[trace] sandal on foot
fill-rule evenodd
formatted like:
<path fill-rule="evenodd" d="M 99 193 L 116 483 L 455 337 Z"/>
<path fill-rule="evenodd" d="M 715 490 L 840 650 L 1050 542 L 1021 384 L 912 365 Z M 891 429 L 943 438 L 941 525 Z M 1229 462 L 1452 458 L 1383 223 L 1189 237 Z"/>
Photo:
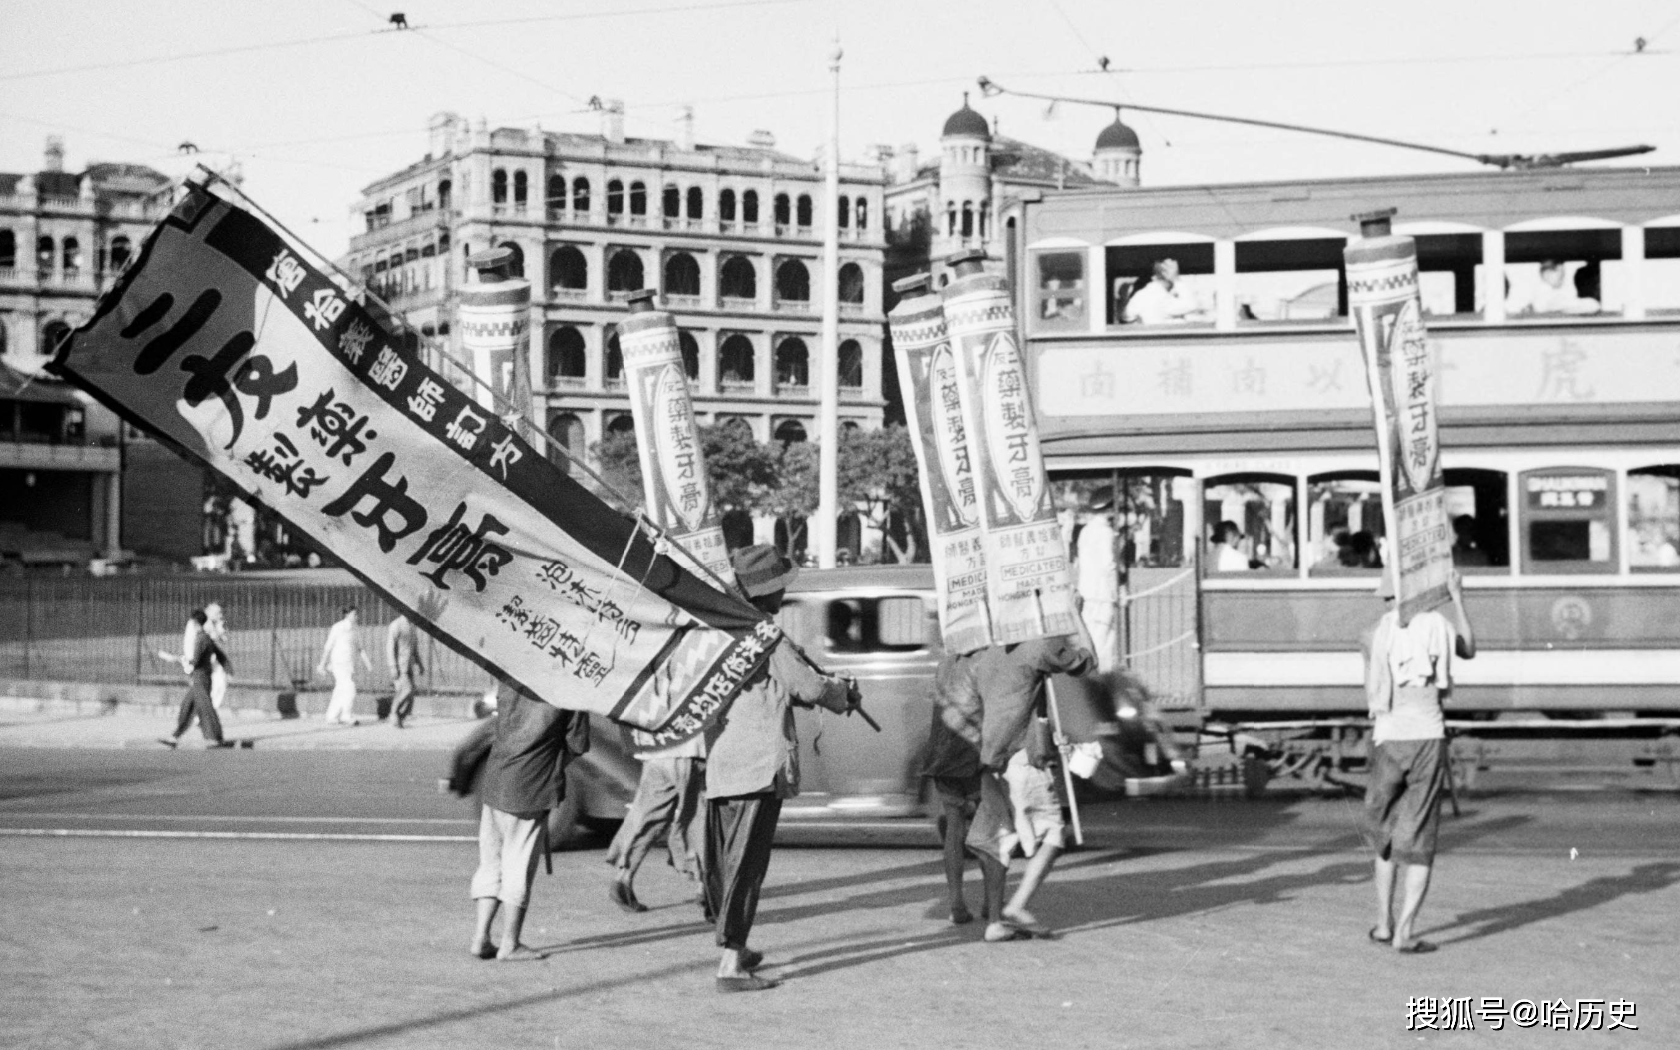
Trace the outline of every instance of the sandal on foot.
<path fill-rule="evenodd" d="M 615 881 L 609 889 L 609 898 L 621 909 L 630 913 L 639 913 L 647 911 L 647 907 L 639 902 L 629 886 L 621 882 Z"/>
<path fill-rule="evenodd" d="M 1031 935 L 1021 930 L 1002 923 L 992 923 L 986 928 L 983 938 L 986 942 L 997 943 L 1030 939 Z"/>
<path fill-rule="evenodd" d="M 780 982 L 753 974 L 749 974 L 741 977 L 716 977 L 717 992 L 724 993 L 751 992 L 771 989 L 777 987 Z"/>
<path fill-rule="evenodd" d="M 1396 946 L 1395 950 L 1400 953 L 1411 954 L 1423 954 L 1438 951 L 1438 945 L 1421 939 L 1406 945 Z"/>
<path fill-rule="evenodd" d="M 739 954 L 739 962 L 743 969 L 752 970 L 756 969 L 763 963 L 764 957 L 762 953 L 751 949 L 742 949 Z"/>
<path fill-rule="evenodd" d="M 1030 937 L 1043 938 L 1049 938 L 1053 936 L 1053 931 L 1033 918 L 1013 916 L 1005 913 L 1000 916 L 1002 924 Z"/>
<path fill-rule="evenodd" d="M 516 946 L 506 954 L 497 953 L 496 959 L 500 962 L 518 962 L 541 961 L 546 959 L 546 954 L 528 946 L 521 944 Z"/>
<path fill-rule="evenodd" d="M 1392 935 L 1387 937 L 1379 936 L 1378 931 L 1378 927 L 1373 926 L 1368 932 L 1367 936 L 1369 941 L 1377 945 L 1384 946 L 1390 945 L 1392 940 Z"/>
<path fill-rule="evenodd" d="M 965 925 L 973 921 L 974 917 L 973 913 L 965 905 L 952 906 L 950 913 L 950 920 L 953 925 Z"/>
<path fill-rule="evenodd" d="M 492 943 L 488 943 L 479 947 L 472 949 L 470 953 L 476 958 L 482 960 L 488 960 L 494 958 L 497 952 L 497 946 Z"/>

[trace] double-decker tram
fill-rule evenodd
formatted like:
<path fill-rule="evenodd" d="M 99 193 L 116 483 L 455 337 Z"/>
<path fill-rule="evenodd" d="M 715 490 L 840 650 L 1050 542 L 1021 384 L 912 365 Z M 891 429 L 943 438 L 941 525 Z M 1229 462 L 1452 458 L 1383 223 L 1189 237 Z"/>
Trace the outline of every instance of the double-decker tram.
<path fill-rule="evenodd" d="M 1426 330 L 1439 345 L 1439 421 L 1455 553 L 1480 654 L 1456 665 L 1451 719 L 1590 720 L 1598 730 L 1648 735 L 1638 760 L 1673 771 L 1670 729 L 1650 718 L 1680 716 L 1680 168 L 1527 171 L 1258 184 L 1048 192 L 1005 213 L 1009 255 L 1048 469 L 1065 494 L 1112 489 L 1110 518 L 1131 567 L 1124 649 L 1166 702 L 1207 721 L 1271 725 L 1289 762 L 1339 762 L 1364 729 L 1360 635 L 1382 611 L 1375 594 L 1387 536 L 1367 381 L 1349 313 L 1342 252 L 1362 212 L 1395 208 L 1394 231 L 1416 238 Z"/>

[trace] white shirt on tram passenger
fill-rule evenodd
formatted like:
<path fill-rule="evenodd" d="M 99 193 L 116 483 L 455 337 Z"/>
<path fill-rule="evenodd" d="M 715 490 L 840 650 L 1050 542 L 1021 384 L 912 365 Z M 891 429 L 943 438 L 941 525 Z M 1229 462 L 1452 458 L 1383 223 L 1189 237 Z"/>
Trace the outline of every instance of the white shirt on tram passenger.
<path fill-rule="evenodd" d="M 1154 279 L 1138 291 L 1128 300 L 1124 309 L 1124 321 L 1132 323 L 1155 324 L 1185 323 L 1200 311 L 1199 303 L 1179 283 L 1169 288 L 1160 279 Z"/>

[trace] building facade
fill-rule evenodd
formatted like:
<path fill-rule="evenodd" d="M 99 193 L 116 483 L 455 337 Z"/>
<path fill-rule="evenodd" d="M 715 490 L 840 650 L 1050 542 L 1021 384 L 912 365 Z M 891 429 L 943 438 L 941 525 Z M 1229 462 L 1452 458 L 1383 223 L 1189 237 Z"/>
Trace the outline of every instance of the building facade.
<path fill-rule="evenodd" d="M 673 140 L 626 138 L 619 106 L 608 102 L 599 135 L 560 133 L 534 128 L 492 128 L 444 113 L 433 119 L 427 158 L 367 187 L 355 207 L 364 231 L 352 237 L 345 263 L 424 339 L 435 338 L 459 358 L 458 337 L 451 329 L 457 291 L 470 277 L 466 256 L 498 245 L 514 249 L 516 272 L 532 283 L 530 375 L 546 433 L 575 456 L 611 432 L 632 427 L 615 330 L 626 314 L 627 293 L 653 287 L 678 321 L 699 423 L 743 419 L 758 440 L 803 440 L 817 431 L 821 316 L 823 172 L 820 165 L 777 151 L 768 133 L 757 133 L 745 148 L 694 143 L 686 120 Z M 842 425 L 879 427 L 883 415 L 882 354 L 883 180 L 875 167 L 841 165 L 839 383 Z"/>
<path fill-rule="evenodd" d="M 148 232 L 168 209 L 169 177 L 141 165 L 95 162 L 79 173 L 65 171 L 63 142 L 54 136 L 47 140 L 41 171 L 20 174 L 0 173 L 0 557 L 29 563 L 85 561 L 96 554 L 115 558 L 123 547 L 167 553 L 179 545 L 181 557 L 199 553 L 198 528 L 192 524 L 185 545 L 174 543 L 175 530 L 159 526 L 163 519 L 123 500 L 124 449 L 118 422 L 110 412 L 39 371 L 60 339 L 90 317 L 96 300 L 135 255 Z M 202 476 L 170 454 L 137 437 L 126 458 L 147 474 L 142 503 L 183 504 L 195 515 L 202 497 Z"/>

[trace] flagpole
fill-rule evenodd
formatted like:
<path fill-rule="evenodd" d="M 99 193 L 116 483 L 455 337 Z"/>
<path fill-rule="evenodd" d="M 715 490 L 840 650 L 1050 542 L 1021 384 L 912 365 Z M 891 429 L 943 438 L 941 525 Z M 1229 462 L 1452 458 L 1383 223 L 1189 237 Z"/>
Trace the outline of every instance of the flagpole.
<path fill-rule="evenodd" d="M 838 499 L 838 279 L 839 258 L 838 233 L 839 165 L 839 74 L 842 52 L 837 38 L 829 61 L 833 79 L 827 147 L 825 151 L 826 180 L 822 302 L 823 308 L 819 376 L 820 403 L 818 427 L 819 457 L 819 499 L 812 534 L 819 567 L 830 568 L 836 564 Z"/>

